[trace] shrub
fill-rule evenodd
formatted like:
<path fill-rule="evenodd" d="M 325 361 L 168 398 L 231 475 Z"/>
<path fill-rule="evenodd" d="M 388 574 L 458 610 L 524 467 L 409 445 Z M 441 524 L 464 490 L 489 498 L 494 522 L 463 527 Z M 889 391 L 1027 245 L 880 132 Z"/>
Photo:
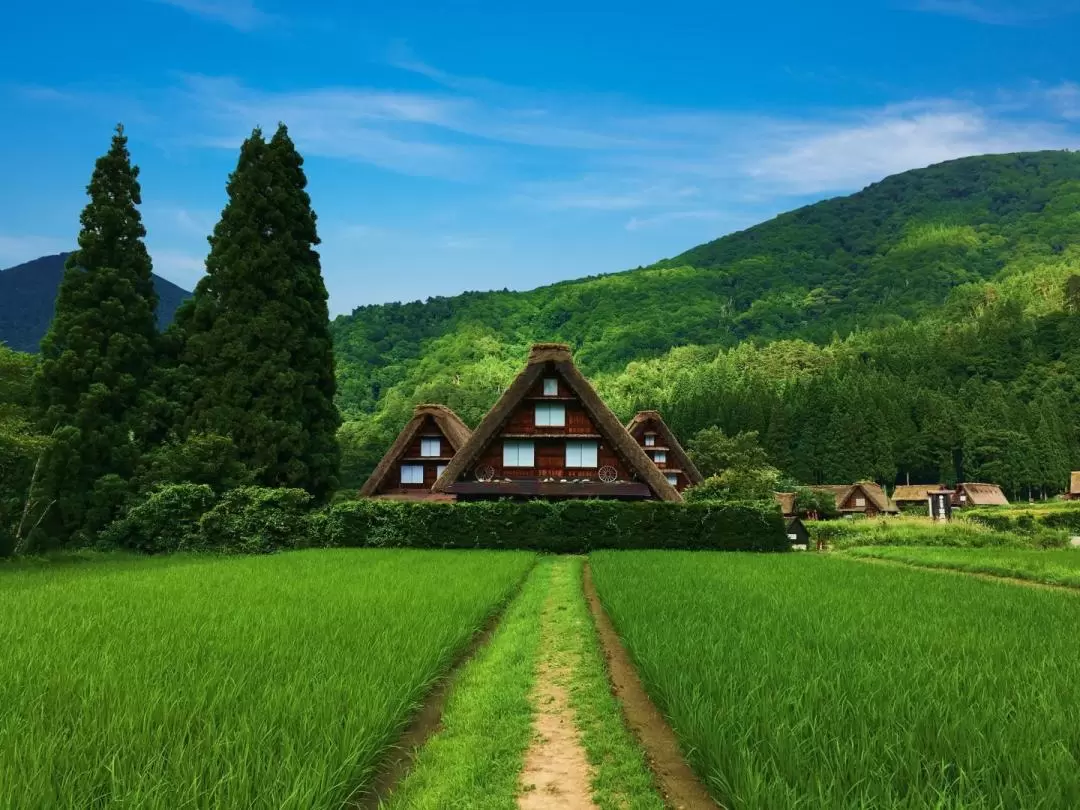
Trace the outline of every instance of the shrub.
<path fill-rule="evenodd" d="M 986 526 L 999 531 L 1009 531 L 1030 534 L 1045 530 L 1064 530 L 1074 534 L 1080 534 L 1080 502 L 1062 502 L 1043 506 L 974 508 L 963 510 L 960 514 L 963 520 Z"/>
<path fill-rule="evenodd" d="M 15 536 L 7 527 L 0 523 L 0 559 L 8 557 L 14 554 L 15 547 L 16 543 Z"/>
<path fill-rule="evenodd" d="M 1067 534 L 1060 532 L 1042 531 L 1035 534 L 999 531 L 983 525 L 954 520 L 948 523 L 935 522 L 927 518 L 894 518 L 856 520 L 812 521 L 806 524 L 814 542 L 823 541 L 833 548 L 842 549 L 860 546 L 939 546 L 980 548 L 985 547 L 1057 547 L 1067 544 Z"/>
<path fill-rule="evenodd" d="M 239 460 L 238 450 L 230 438 L 212 433 L 193 433 L 182 441 L 172 440 L 161 445 L 147 455 L 137 477 L 136 483 L 140 491 L 153 489 L 164 484 L 184 483 L 205 484 L 220 492 L 251 483 L 254 473 Z"/>
<path fill-rule="evenodd" d="M 261 553 L 309 545 L 309 508 L 312 498 L 305 490 L 248 486 L 234 489 L 224 494 L 215 506 L 201 517 L 199 528 L 203 547 L 232 552 Z"/>
<path fill-rule="evenodd" d="M 781 515 L 772 502 L 711 502 L 676 504 L 656 501 L 628 502 L 591 500 L 556 502 L 528 501 L 441 503 L 364 499 L 330 505 L 311 520 L 313 542 L 327 546 L 403 546 L 453 548 L 522 549 L 564 553 L 583 553 L 598 549 L 707 549 L 771 551 L 788 549 Z"/>
<path fill-rule="evenodd" d="M 163 486 L 152 492 L 104 530 L 101 538 L 104 543 L 149 553 L 167 552 L 194 549 L 202 545 L 199 529 L 199 520 L 213 505 L 215 496 L 209 485 L 185 483 Z"/>

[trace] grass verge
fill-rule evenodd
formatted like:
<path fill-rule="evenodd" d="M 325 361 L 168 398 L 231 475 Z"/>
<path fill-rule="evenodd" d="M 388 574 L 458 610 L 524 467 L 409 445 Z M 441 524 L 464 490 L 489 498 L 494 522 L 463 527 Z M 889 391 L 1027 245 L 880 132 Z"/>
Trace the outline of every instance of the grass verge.
<path fill-rule="evenodd" d="M 973 549 L 906 547 L 859 547 L 843 552 L 847 556 L 884 560 L 922 567 L 988 575 L 1080 589 L 1080 550 L 1068 549 L 1042 550 L 1012 549 Z"/>
<path fill-rule="evenodd" d="M 384 805 L 393 810 L 400 808 L 440 810 L 444 808 L 474 808 L 490 810 L 515 808 L 519 787 L 518 779 L 531 735 L 532 713 L 528 695 L 533 685 L 541 632 L 541 613 L 550 585 L 555 558 L 540 559 L 488 644 L 461 671 L 446 704 L 440 731 L 433 736 L 419 753 L 410 772 Z"/>

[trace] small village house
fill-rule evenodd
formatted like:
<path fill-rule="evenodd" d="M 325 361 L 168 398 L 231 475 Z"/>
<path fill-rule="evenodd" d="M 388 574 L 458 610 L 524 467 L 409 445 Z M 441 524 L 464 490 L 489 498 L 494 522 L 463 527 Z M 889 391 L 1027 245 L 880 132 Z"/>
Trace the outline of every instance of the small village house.
<path fill-rule="evenodd" d="M 960 508 L 982 506 L 1002 506 L 1009 505 L 1009 502 L 1000 486 L 995 484 L 979 483 L 962 483 L 957 485 L 953 491 L 953 508 Z"/>
<path fill-rule="evenodd" d="M 612 412 L 573 363 L 569 347 L 564 344 L 542 343 L 533 345 L 526 365 L 436 480 L 431 491 L 464 500 L 513 497 L 558 499 L 591 498 L 683 500 L 678 490 Z"/>
<path fill-rule="evenodd" d="M 810 543 L 810 535 L 806 526 L 800 517 L 793 516 L 785 520 L 787 537 L 793 548 L 800 550 L 808 550 Z"/>
<path fill-rule="evenodd" d="M 1080 500 L 1080 471 L 1072 471 L 1070 478 L 1070 485 L 1068 491 L 1065 496 L 1067 500 Z"/>
<path fill-rule="evenodd" d="M 918 484 L 914 485 L 900 485 L 896 487 L 891 497 L 894 504 L 901 509 L 908 507 L 917 507 L 928 508 L 929 499 L 932 492 L 939 492 L 944 488 L 936 484 Z"/>
<path fill-rule="evenodd" d="M 868 517 L 895 514 L 899 511 L 895 504 L 890 500 L 881 486 L 874 482 L 863 481 L 848 485 L 823 485 L 811 487 L 815 491 L 832 493 L 835 498 L 837 512 L 844 516 L 864 515 Z"/>
<path fill-rule="evenodd" d="M 425 404 L 416 406 L 412 417 L 360 490 L 360 496 L 372 497 L 377 496 L 410 499 L 432 499 L 431 488 L 453 457 L 465 444 L 471 434 L 467 425 L 450 409 L 442 405 Z"/>
<path fill-rule="evenodd" d="M 676 437 L 664 421 L 660 413 L 654 410 L 640 411 L 627 425 L 626 429 L 665 476 L 670 484 L 681 493 L 687 488 L 702 483 L 704 478 Z"/>

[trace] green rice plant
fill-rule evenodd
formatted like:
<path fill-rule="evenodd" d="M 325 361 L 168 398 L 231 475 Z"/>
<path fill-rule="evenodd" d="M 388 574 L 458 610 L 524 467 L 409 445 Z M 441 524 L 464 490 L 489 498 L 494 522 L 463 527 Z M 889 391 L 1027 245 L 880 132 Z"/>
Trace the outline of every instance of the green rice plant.
<path fill-rule="evenodd" d="M 1048 584 L 1080 588 L 1080 549 L 1052 549 L 1046 550 L 999 548 L 989 549 L 900 547 L 858 547 L 844 553 L 857 557 L 889 560 L 917 566 L 1016 578 Z"/>
<path fill-rule="evenodd" d="M 24 809 L 105 807 L 174 810 L 181 808 L 339 808 L 365 783 L 423 695 L 500 603 L 506 600 L 534 561 L 529 553 L 353 550 L 318 550 L 259 557 L 184 556 L 0 568 L 0 806 Z"/>
<path fill-rule="evenodd" d="M 980 522 L 955 520 L 947 523 L 932 520 L 928 517 L 902 516 L 871 519 L 849 519 L 829 521 L 809 521 L 806 525 L 814 541 L 823 540 L 833 549 L 844 549 L 860 546 L 918 546 L 1043 548 L 1065 546 L 1068 541 L 1068 532 L 1060 530 L 1042 529 L 1031 533 L 986 525 Z"/>
<path fill-rule="evenodd" d="M 1071 594 L 896 567 L 863 565 L 836 555 L 768 555 L 604 551 L 590 556 L 595 584 L 652 697 L 671 722 L 690 761 L 718 800 L 731 810 L 747 808 L 1022 808 L 1035 810 L 1080 807 L 1080 662 L 1074 629 L 1080 625 L 1080 599 Z"/>
<path fill-rule="evenodd" d="M 963 510 L 960 514 L 962 519 L 971 523 L 983 525 L 998 531 L 1035 534 L 1045 530 L 1061 530 L 1072 535 L 1080 535 L 1080 501 L 1053 501 L 1036 504 L 1025 504 L 1000 507 L 989 507 Z"/>

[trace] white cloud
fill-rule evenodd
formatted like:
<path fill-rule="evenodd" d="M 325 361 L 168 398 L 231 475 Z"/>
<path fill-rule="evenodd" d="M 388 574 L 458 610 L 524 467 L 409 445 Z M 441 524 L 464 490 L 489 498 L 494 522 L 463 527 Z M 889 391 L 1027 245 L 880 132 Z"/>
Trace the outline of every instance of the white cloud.
<path fill-rule="evenodd" d="M 205 273 L 205 257 L 171 249 L 155 249 L 151 245 L 149 249 L 152 261 L 154 273 L 165 278 L 190 292 Z"/>
<path fill-rule="evenodd" d="M 689 221 L 720 222 L 734 219 L 729 212 L 713 209 L 703 209 L 699 210 L 681 210 L 665 212 L 651 216 L 639 217 L 631 217 L 624 226 L 627 231 L 635 231 L 669 224 L 680 221 Z"/>
<path fill-rule="evenodd" d="M 774 151 L 760 156 L 747 166 L 749 176 L 783 193 L 808 194 L 854 189 L 895 173 L 969 155 L 1060 148 L 1077 143 L 1077 136 L 1049 122 L 994 118 L 978 107 L 945 103 L 898 106 L 866 114 L 856 121 L 809 125 L 804 132 L 776 139 Z"/>
<path fill-rule="evenodd" d="M 223 23 L 240 31 L 249 32 L 272 22 L 276 17 L 257 8 L 251 0 L 153 0 L 157 2 L 175 7 L 197 16 Z"/>
<path fill-rule="evenodd" d="M 75 240 L 56 237 L 33 235 L 6 235 L 0 234 L 0 269 L 30 261 L 45 255 L 49 255 L 72 250 L 76 248 Z"/>

